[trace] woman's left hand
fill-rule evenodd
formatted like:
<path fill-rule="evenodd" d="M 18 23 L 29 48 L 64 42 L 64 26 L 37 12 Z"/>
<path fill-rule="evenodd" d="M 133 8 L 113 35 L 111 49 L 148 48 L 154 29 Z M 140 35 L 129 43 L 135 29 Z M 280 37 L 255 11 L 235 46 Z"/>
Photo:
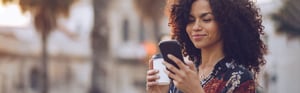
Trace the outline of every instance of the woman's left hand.
<path fill-rule="evenodd" d="M 200 86 L 200 81 L 199 77 L 197 73 L 197 71 L 193 63 L 194 62 L 186 62 L 186 64 L 185 64 L 180 60 L 174 56 L 169 54 L 169 56 L 168 54 L 169 59 L 173 60 L 179 67 L 179 69 L 172 65 L 172 64 L 165 62 L 164 61 L 164 65 L 171 71 L 165 70 L 165 71 L 171 79 L 172 78 L 173 78 L 173 82 L 176 87 L 180 90 L 185 93 L 204 93 L 204 91 L 201 85 Z M 172 72 L 174 73 L 171 73 Z"/>

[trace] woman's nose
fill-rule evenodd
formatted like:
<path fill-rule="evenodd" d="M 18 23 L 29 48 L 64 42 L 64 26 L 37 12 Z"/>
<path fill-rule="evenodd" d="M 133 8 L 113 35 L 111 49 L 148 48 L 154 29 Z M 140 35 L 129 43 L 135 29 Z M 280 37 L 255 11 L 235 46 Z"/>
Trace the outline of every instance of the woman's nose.
<path fill-rule="evenodd" d="M 201 31 L 202 29 L 202 28 L 199 22 L 196 22 L 193 26 L 193 30 L 196 31 Z"/>

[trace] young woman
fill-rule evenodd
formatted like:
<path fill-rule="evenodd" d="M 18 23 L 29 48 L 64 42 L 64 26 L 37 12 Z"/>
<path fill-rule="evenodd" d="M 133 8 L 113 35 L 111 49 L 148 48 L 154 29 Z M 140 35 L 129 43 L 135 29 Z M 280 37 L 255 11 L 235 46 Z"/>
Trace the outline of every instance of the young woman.
<path fill-rule="evenodd" d="M 263 27 L 261 24 L 261 16 L 259 13 L 252 0 L 177 0 L 177 2 L 171 4 L 168 8 L 169 24 L 172 29 L 172 37 L 181 43 L 183 54 L 184 55 L 194 62 L 185 62 L 185 64 L 175 57 L 171 55 L 167 56 L 178 64 L 181 69 L 178 69 L 172 65 L 166 62 L 163 62 L 170 71 L 165 71 L 168 75 L 170 77 L 174 79 L 169 86 L 159 86 L 155 80 L 160 78 L 156 75 L 158 71 L 154 69 L 147 70 L 147 92 L 150 93 L 255 93 L 257 75 L 260 71 L 260 67 L 266 63 L 262 54 L 266 53 L 266 49 L 260 37 L 263 32 Z"/>

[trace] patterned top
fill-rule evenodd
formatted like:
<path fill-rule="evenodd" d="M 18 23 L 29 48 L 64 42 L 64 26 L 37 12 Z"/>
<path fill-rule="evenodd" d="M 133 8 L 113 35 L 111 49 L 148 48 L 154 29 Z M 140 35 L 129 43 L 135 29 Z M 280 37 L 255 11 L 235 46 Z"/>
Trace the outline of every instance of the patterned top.
<path fill-rule="evenodd" d="M 247 69 L 244 66 L 235 64 L 233 59 L 228 58 L 224 58 L 218 62 L 215 66 L 211 74 L 206 78 L 200 82 L 205 92 L 206 93 L 255 93 L 255 82 L 254 82 L 252 73 Z M 171 82 L 169 92 L 167 93 L 183 93 L 175 87 L 173 83 L 172 84 Z M 197 67 L 200 65 L 196 65 Z"/>

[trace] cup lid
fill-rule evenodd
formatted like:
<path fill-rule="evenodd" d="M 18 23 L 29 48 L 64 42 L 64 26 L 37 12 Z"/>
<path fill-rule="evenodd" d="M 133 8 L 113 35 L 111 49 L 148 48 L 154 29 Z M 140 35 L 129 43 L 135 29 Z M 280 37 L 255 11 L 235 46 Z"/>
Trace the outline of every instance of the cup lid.
<path fill-rule="evenodd" d="M 160 54 L 156 54 L 152 56 L 152 59 L 163 58 L 162 55 L 163 54 L 158 53 Z"/>

